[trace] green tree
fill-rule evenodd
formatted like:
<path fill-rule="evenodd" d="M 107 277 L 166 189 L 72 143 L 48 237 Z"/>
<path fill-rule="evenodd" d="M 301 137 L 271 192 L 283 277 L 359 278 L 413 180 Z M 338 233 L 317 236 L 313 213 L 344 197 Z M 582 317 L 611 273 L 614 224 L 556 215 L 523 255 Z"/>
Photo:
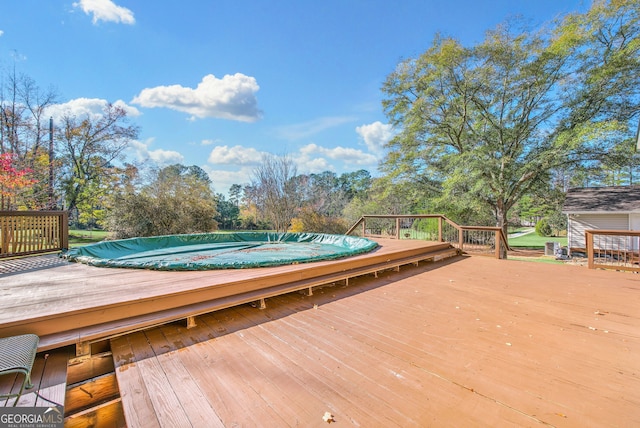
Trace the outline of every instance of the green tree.
<path fill-rule="evenodd" d="M 229 199 L 235 206 L 239 208 L 243 195 L 243 189 L 241 185 L 237 184 L 232 184 L 234 185 L 230 186 L 229 193 Z"/>
<path fill-rule="evenodd" d="M 396 214 L 419 213 L 425 211 L 423 202 L 433 194 L 418 183 L 409 181 L 404 181 L 394 182 L 389 176 L 373 179 L 369 189 L 350 200 L 343 210 L 343 217 L 349 226 L 355 223 L 362 215 L 387 214 Z"/>
<path fill-rule="evenodd" d="M 223 194 L 216 194 L 217 212 L 215 219 L 218 223 L 219 228 L 227 230 L 231 230 L 236 228 L 240 224 L 240 220 L 239 216 L 240 212 L 239 206 L 232 200 L 227 200 Z"/>
<path fill-rule="evenodd" d="M 107 215 L 109 229 L 117 238 L 205 232 L 217 230 L 217 223 L 214 219 L 217 215 L 215 198 L 208 175 L 200 168 L 196 166 L 186 167 L 182 165 L 173 165 L 153 172 L 151 181 L 140 189 L 130 186 L 124 187 L 114 195 L 114 200 Z"/>
<path fill-rule="evenodd" d="M 350 200 L 357 196 L 360 196 L 370 189 L 372 184 L 373 180 L 369 171 L 362 169 L 357 171 L 341 174 L 338 178 L 338 183 L 343 192 L 345 192 L 347 198 Z"/>
<path fill-rule="evenodd" d="M 55 162 L 55 152 L 50 151 L 48 134 L 49 130 L 49 118 L 46 110 L 56 102 L 57 96 L 55 89 L 42 90 L 33 79 L 24 74 L 16 74 L 15 63 L 13 70 L 0 77 L 0 154 L 11 153 L 15 167 L 30 170 L 30 177 L 37 183 L 26 191 L 16 196 L 15 201 L 17 205 L 32 209 L 38 209 L 51 208 L 55 206 L 54 179 L 49 173 Z"/>
<path fill-rule="evenodd" d="M 120 159 L 122 153 L 128 146 L 131 140 L 137 138 L 138 128 L 127 124 L 127 112 L 121 107 L 108 104 L 101 115 L 96 117 L 88 115 L 82 118 L 69 115 L 63 117 L 61 126 L 56 131 L 64 159 L 65 171 L 62 183 L 65 192 L 66 206 L 68 210 L 73 211 L 83 204 L 83 199 L 91 199 L 90 190 L 96 188 L 95 183 L 100 182 L 113 166 L 115 161 Z"/>
<path fill-rule="evenodd" d="M 318 233 L 339 234 L 343 234 L 347 231 L 348 226 L 345 220 L 339 217 L 333 217 L 322 214 L 314 210 L 312 206 L 305 206 L 299 211 L 297 216 L 292 221 L 292 226 L 290 229 L 291 232 L 309 232 Z"/>
<path fill-rule="evenodd" d="M 639 109 L 638 90 L 640 83 L 638 60 L 640 33 L 638 14 L 640 2 L 613 0 L 609 2 L 596 1 L 588 13 L 570 15 L 550 30 L 516 32 L 509 24 L 488 32 L 484 41 L 476 46 L 465 47 L 452 38 L 436 37 L 431 47 L 418 58 L 402 61 L 383 85 L 385 111 L 394 127 L 400 131 L 389 144 L 390 151 L 383 165 L 384 171 L 396 181 L 426 177 L 442 183 L 443 197 L 460 204 L 479 208 L 492 213 L 496 225 L 506 230 L 509 210 L 525 195 L 549 181 L 552 169 L 580 165 L 587 160 L 597 162 L 605 158 L 614 145 L 607 137 L 612 132 L 630 132 L 630 120 Z"/>
<path fill-rule="evenodd" d="M 340 185 L 340 179 L 334 172 L 328 171 L 321 172 L 323 173 L 309 175 L 309 187 L 305 205 L 309 205 L 320 215 L 332 218 L 336 218 L 340 216 L 348 200 L 347 192 Z"/>
<path fill-rule="evenodd" d="M 633 137 L 637 128 L 637 120 L 628 121 L 639 114 L 638 97 L 640 93 L 640 4 L 635 0 L 595 0 L 589 10 L 583 14 L 575 13 L 567 16 L 554 33 L 555 41 L 554 47 L 558 50 L 564 49 L 568 46 L 574 47 L 575 61 L 569 64 L 573 66 L 569 73 L 564 74 L 570 90 L 561 95 L 567 99 L 567 113 L 562 130 L 583 133 L 595 124 L 620 131 Z"/>
<path fill-rule="evenodd" d="M 632 185 L 637 184 L 640 177 L 640 154 L 634 150 L 635 143 L 632 139 L 627 139 L 614 147 L 601 165 L 601 180 L 603 185 L 612 186 Z"/>
<path fill-rule="evenodd" d="M 535 230 L 537 235 L 540 236 L 544 237 L 548 237 L 552 236 L 553 232 L 552 228 L 549 224 L 548 220 L 545 218 L 543 218 L 536 223 Z"/>

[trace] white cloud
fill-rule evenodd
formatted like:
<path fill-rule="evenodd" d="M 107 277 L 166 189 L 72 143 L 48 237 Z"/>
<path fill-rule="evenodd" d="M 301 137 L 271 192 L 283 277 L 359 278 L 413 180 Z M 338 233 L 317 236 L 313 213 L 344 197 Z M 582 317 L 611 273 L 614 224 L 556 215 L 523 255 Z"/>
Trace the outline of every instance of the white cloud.
<path fill-rule="evenodd" d="M 203 139 L 200 144 L 203 146 L 214 145 L 212 144 L 217 144 L 221 143 L 221 140 L 217 139 Z"/>
<path fill-rule="evenodd" d="M 375 165 L 377 162 L 377 158 L 373 155 L 365 153 L 361 150 L 357 149 L 341 147 L 329 148 L 322 147 L 312 143 L 301 148 L 300 151 L 303 157 L 310 159 L 315 155 L 326 157 L 330 159 L 340 161 L 346 164 L 357 165 Z"/>
<path fill-rule="evenodd" d="M 369 168 L 374 167 L 377 163 L 377 158 L 370 154 L 365 153 L 361 150 L 349 148 L 341 147 L 330 148 L 322 147 L 312 143 L 300 148 L 299 153 L 294 159 L 298 167 L 298 171 L 303 174 L 310 173 L 318 173 L 326 171 L 336 171 L 353 170 L 355 166 L 362 168 Z"/>
<path fill-rule="evenodd" d="M 324 117 L 301 123 L 281 127 L 276 130 L 276 134 L 280 137 L 289 140 L 297 140 L 309 137 L 323 131 L 355 120 L 353 117 L 347 117 L 338 116 L 334 117 Z"/>
<path fill-rule="evenodd" d="M 258 165 L 262 160 L 263 153 L 253 148 L 249 148 L 237 145 L 238 146 L 231 147 L 225 146 L 217 146 L 213 148 L 208 158 L 208 162 L 215 165 Z"/>
<path fill-rule="evenodd" d="M 228 191 L 233 184 L 245 185 L 250 183 L 251 176 L 253 171 L 253 167 L 244 167 L 231 171 L 215 169 L 208 165 L 201 166 L 209 175 L 212 181 L 213 187 L 217 193 L 221 193 L 227 195 Z"/>
<path fill-rule="evenodd" d="M 130 142 L 130 148 L 136 152 L 138 159 L 143 160 L 151 160 L 160 165 L 169 165 L 184 162 L 184 156 L 175 151 L 159 149 L 151 150 L 149 147 L 153 144 L 153 139 L 149 139 L 145 142 L 135 141 Z"/>
<path fill-rule="evenodd" d="M 73 7 L 80 8 L 88 15 L 93 14 L 92 22 L 95 24 L 99 21 L 111 22 L 129 24 L 134 24 L 135 20 L 133 12 L 129 9 L 116 5 L 112 0 L 80 0 L 79 2 L 73 3 Z"/>
<path fill-rule="evenodd" d="M 51 105 L 47 110 L 46 115 L 53 117 L 55 121 L 66 115 L 73 117 L 84 117 L 88 116 L 92 119 L 98 119 L 103 115 L 104 111 L 108 104 L 106 100 L 94 98 L 78 98 L 62 104 Z M 135 117 L 141 114 L 137 108 L 127 105 L 123 100 L 118 100 L 112 105 L 123 108 L 129 117 Z"/>
<path fill-rule="evenodd" d="M 261 118 L 261 112 L 257 106 L 257 99 L 255 95 L 259 88 L 255 78 L 238 73 L 231 75 L 225 75 L 221 80 L 210 74 L 205 76 L 195 89 L 179 85 L 163 86 L 143 89 L 131 102 L 149 108 L 162 107 L 188 113 L 198 118 L 218 118 L 249 122 L 253 122 Z"/>
<path fill-rule="evenodd" d="M 393 138 L 394 134 L 392 125 L 386 124 L 377 121 L 373 123 L 356 127 L 356 132 L 363 138 L 366 145 L 370 152 L 376 153 L 380 153 L 383 151 L 385 144 Z"/>
<path fill-rule="evenodd" d="M 242 184 L 250 182 L 252 172 L 262 161 L 266 152 L 238 145 L 232 147 L 221 145 L 213 148 L 209 155 L 207 167 L 203 167 L 210 175 L 217 192 L 225 193 L 232 184 Z M 360 168 L 370 169 L 376 166 L 378 162 L 377 157 L 358 149 L 344 147 L 326 148 L 313 143 L 301 147 L 297 152 L 289 154 L 296 164 L 299 174 L 320 173 L 326 171 L 350 171 Z M 232 172 L 221 168 L 233 168 Z"/>
<path fill-rule="evenodd" d="M 311 158 L 303 156 L 296 159 L 296 163 L 298 167 L 299 172 L 304 173 L 320 173 L 326 171 L 336 171 L 336 168 L 324 158 L 321 157 Z"/>
<path fill-rule="evenodd" d="M 0 30 L 0 38 L 4 33 L 4 31 L 2 30 Z"/>

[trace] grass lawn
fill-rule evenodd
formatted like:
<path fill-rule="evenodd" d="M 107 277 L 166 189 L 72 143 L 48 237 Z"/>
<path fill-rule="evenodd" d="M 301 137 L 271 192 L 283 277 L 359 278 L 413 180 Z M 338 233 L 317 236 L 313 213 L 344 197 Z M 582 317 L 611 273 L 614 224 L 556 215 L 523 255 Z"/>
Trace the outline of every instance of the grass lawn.
<path fill-rule="evenodd" d="M 543 237 L 538 235 L 534 232 L 530 233 L 516 238 L 509 239 L 509 245 L 514 248 L 544 248 L 546 242 L 559 242 L 562 247 L 567 245 L 567 237 Z"/>
<path fill-rule="evenodd" d="M 108 233 L 107 231 L 93 230 L 94 231 L 86 230 L 81 230 L 69 229 L 69 243 L 70 247 L 79 246 L 93 243 L 102 241 L 107 237 Z"/>
<path fill-rule="evenodd" d="M 515 227 L 509 226 L 508 231 L 509 234 L 516 233 L 524 232 L 525 231 L 533 229 L 530 227 Z"/>
<path fill-rule="evenodd" d="M 542 263 L 555 264 L 563 264 L 566 262 L 545 256 L 543 257 L 527 257 L 509 256 L 507 260 L 511 260 Z"/>

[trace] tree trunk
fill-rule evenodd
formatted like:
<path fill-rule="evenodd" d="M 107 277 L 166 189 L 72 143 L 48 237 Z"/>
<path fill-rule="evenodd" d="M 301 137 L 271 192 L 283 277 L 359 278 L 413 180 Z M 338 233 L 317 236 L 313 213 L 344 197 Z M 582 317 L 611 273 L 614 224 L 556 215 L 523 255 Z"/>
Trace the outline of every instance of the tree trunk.
<path fill-rule="evenodd" d="M 504 203 L 498 202 L 496 209 L 496 219 L 497 223 L 496 226 L 502 229 L 505 239 L 507 240 L 501 248 L 500 250 L 501 254 L 501 258 L 505 259 L 507 258 L 508 236 L 508 210 L 504 208 Z"/>

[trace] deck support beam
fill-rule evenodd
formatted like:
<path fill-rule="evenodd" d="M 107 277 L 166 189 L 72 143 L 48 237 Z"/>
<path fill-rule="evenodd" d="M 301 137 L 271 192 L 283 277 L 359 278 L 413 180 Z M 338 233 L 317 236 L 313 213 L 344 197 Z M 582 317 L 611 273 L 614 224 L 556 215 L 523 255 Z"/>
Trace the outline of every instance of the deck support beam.
<path fill-rule="evenodd" d="M 266 303 L 264 298 L 261 298 L 259 301 L 259 306 L 258 306 L 260 310 L 266 309 Z"/>
<path fill-rule="evenodd" d="M 90 357 L 91 353 L 91 345 L 89 341 L 83 341 L 81 342 L 77 342 L 76 345 L 76 358 L 86 358 Z"/>
<path fill-rule="evenodd" d="M 188 329 L 196 327 L 197 325 L 196 321 L 195 316 L 190 316 L 186 318 L 187 324 L 186 328 Z"/>

